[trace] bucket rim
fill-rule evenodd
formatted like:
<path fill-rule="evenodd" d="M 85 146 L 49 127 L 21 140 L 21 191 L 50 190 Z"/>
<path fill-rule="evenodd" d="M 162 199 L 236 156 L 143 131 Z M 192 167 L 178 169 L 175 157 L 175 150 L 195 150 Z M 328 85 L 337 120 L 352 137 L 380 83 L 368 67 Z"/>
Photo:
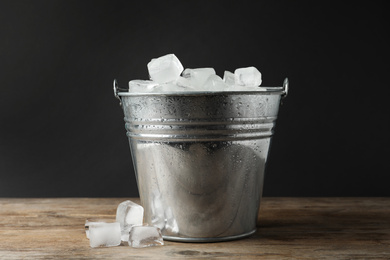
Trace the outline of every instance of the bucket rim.
<path fill-rule="evenodd" d="M 118 84 L 116 79 L 114 79 L 113 84 L 114 96 L 121 102 L 118 104 L 122 105 L 121 97 L 147 96 L 195 96 L 230 95 L 281 95 L 282 99 L 286 98 L 289 90 L 289 83 L 288 78 L 284 78 L 283 86 L 275 87 L 265 87 L 263 86 L 258 89 L 260 90 L 252 91 L 253 90 L 247 91 L 193 91 L 171 92 L 159 92 L 147 93 L 149 92 L 141 93 L 131 93 L 126 89 L 119 88 Z"/>
<path fill-rule="evenodd" d="M 120 91 L 116 93 L 120 96 L 198 96 L 221 95 L 243 95 L 247 94 L 251 95 L 274 94 L 284 94 L 284 88 L 282 87 L 262 87 L 262 89 L 261 90 L 251 91 L 189 91 L 161 92 L 151 92 L 131 93 L 124 89 L 117 89 Z"/>

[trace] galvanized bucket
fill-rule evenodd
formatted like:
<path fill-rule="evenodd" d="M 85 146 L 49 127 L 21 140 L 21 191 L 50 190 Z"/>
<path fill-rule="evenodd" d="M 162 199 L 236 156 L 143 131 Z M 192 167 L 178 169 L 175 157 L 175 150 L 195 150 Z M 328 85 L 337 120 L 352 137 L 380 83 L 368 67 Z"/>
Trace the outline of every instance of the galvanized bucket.
<path fill-rule="evenodd" d="M 144 222 L 159 227 L 165 240 L 188 242 L 206 242 L 231 240 L 248 236 L 256 232 L 256 222 L 262 193 L 264 172 L 271 140 L 281 99 L 287 95 L 289 81 L 285 79 L 282 87 L 266 87 L 264 91 L 248 92 L 207 92 L 146 94 L 133 94 L 119 88 L 114 79 L 114 95 L 120 100 L 125 116 L 125 123 L 141 201 L 145 211 Z"/>

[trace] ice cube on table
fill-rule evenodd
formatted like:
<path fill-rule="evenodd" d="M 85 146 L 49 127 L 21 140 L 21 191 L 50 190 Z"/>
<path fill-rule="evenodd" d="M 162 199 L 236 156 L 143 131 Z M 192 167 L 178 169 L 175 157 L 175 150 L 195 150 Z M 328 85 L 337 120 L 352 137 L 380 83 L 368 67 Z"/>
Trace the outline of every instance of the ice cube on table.
<path fill-rule="evenodd" d="M 90 224 L 89 227 L 89 232 L 90 246 L 94 248 L 97 247 L 106 247 L 117 246 L 121 244 L 121 232 L 120 225 L 117 221 L 113 223 L 106 223 Z"/>
<path fill-rule="evenodd" d="M 164 245 L 164 242 L 159 228 L 152 226 L 133 226 L 130 231 L 128 245 L 133 247 L 136 248 L 140 248 L 147 247 Z"/>
<path fill-rule="evenodd" d="M 166 221 L 165 228 L 167 231 L 175 233 L 179 233 L 179 228 L 176 220 L 174 216 L 171 208 L 169 207 L 167 207 L 164 213 L 165 213 L 165 217 Z"/>
<path fill-rule="evenodd" d="M 202 88 L 206 91 L 222 91 L 227 90 L 228 86 L 229 87 L 219 76 L 215 75 L 211 75 L 204 84 Z"/>
<path fill-rule="evenodd" d="M 199 88 L 203 87 L 203 86 L 207 80 L 211 75 L 216 75 L 216 73 L 214 69 L 212 68 L 196 68 L 194 69 L 185 69 L 182 74 L 182 76 L 190 81 L 194 88 Z"/>
<path fill-rule="evenodd" d="M 159 84 L 155 82 L 150 80 L 131 80 L 129 83 L 129 92 L 134 93 L 146 93 L 153 92 L 158 85 Z"/>
<path fill-rule="evenodd" d="M 161 84 L 177 80 L 184 68 L 177 57 L 173 54 L 168 54 L 158 58 L 152 59 L 147 65 L 150 77 L 154 81 Z"/>
<path fill-rule="evenodd" d="M 165 226 L 165 221 L 164 206 L 161 198 L 161 194 L 159 192 L 155 191 L 153 191 L 153 199 L 151 205 L 151 216 L 152 216 L 151 220 L 151 224 L 156 227 L 160 228 L 160 230 L 164 228 Z"/>
<path fill-rule="evenodd" d="M 229 71 L 224 71 L 223 81 L 229 86 L 234 86 L 235 84 L 235 78 L 234 73 L 233 73 Z"/>
<path fill-rule="evenodd" d="M 261 74 L 256 68 L 252 66 L 253 67 L 240 68 L 235 70 L 234 74 L 235 78 L 235 84 L 241 86 L 248 86 L 255 87 L 260 86 L 262 82 Z"/>
<path fill-rule="evenodd" d="M 120 203 L 117 208 L 116 217 L 116 221 L 120 223 L 121 237 L 122 241 L 128 241 L 130 229 L 135 225 L 142 225 L 143 223 L 144 208 L 142 206 L 135 203 L 129 200 L 127 200 Z"/>
<path fill-rule="evenodd" d="M 85 228 L 86 236 L 89 240 L 89 229 L 90 225 L 97 225 L 107 223 L 111 223 L 114 221 L 111 219 L 100 219 L 102 218 L 96 219 L 90 218 L 85 221 Z"/>

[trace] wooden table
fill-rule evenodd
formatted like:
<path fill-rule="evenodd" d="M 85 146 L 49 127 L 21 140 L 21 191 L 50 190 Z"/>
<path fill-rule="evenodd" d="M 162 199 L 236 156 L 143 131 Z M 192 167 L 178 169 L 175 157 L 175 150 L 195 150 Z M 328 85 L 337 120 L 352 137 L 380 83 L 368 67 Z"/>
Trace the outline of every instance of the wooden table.
<path fill-rule="evenodd" d="M 107 248 L 90 248 L 88 240 L 85 235 L 84 226 L 85 219 L 94 217 L 115 218 L 116 206 L 126 198 L 58 198 L 30 199 L 0 198 L 0 259 L 42 259 L 46 258 L 83 259 L 122 259 L 143 258 L 164 259 L 173 258 L 180 259 L 187 258 L 198 259 L 202 258 L 235 259 L 390 259 L 390 198 L 266 198 L 262 201 L 257 233 L 248 238 L 235 241 L 214 243 L 180 243 L 165 241 L 165 246 L 139 249 L 123 246 Z M 131 199 L 138 203 L 139 199 Z"/>

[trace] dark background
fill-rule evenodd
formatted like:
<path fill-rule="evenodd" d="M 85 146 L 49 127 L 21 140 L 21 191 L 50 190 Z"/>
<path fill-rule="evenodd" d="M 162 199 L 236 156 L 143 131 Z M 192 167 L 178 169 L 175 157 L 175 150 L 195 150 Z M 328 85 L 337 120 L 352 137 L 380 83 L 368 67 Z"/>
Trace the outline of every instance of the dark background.
<path fill-rule="evenodd" d="M 185 68 L 214 67 L 220 76 L 224 71 L 247 66 L 255 66 L 263 73 L 263 86 L 281 86 L 285 76 L 290 79 L 290 92 L 280 111 L 265 177 L 264 196 L 390 196 L 388 91 L 389 87 L 389 21 L 385 1 L 356 2 L 351 5 L 337 1 L 115 1 L 2 0 L 0 7 L 0 197 L 13 197 L 134 196 L 138 195 L 123 119 L 123 113 L 112 93 L 112 82 L 115 77 L 124 88 L 130 79 L 147 79 L 148 75 L 146 65 L 150 59 L 169 53 L 177 54 Z"/>

